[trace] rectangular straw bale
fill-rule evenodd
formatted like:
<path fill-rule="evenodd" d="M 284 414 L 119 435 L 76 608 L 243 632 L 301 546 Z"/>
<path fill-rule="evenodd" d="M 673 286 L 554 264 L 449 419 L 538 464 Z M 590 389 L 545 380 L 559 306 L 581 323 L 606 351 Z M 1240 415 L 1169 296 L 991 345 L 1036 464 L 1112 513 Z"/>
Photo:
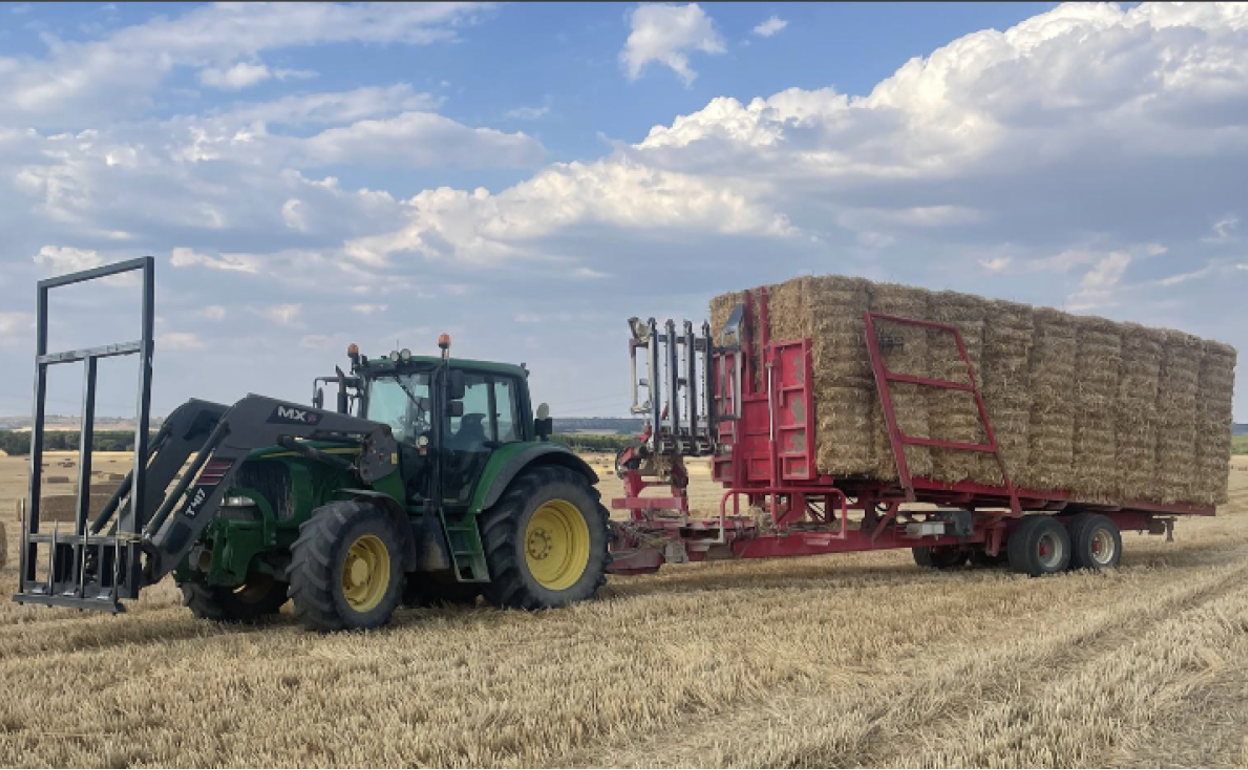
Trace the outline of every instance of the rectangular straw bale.
<path fill-rule="evenodd" d="M 1029 432 L 1029 463 L 1011 472 L 1017 485 L 1042 490 L 1070 490 L 1073 480 L 1075 403 L 1071 395 L 1077 362 L 1075 324 L 1072 316 L 1050 308 L 1037 308 L 1033 315 L 1033 340 L 1030 385 L 1032 398 Z"/>
<path fill-rule="evenodd" d="M 1229 457 L 1231 448 L 1232 405 L 1236 351 L 1228 345 L 1207 339 L 1202 345 L 1203 352 L 1199 366 L 1196 427 L 1198 437 L 1195 455 L 1195 469 L 1190 489 L 1191 502 L 1206 505 L 1225 504 L 1228 500 Z"/>
<path fill-rule="evenodd" d="M 1134 324 L 1125 324 L 1122 328 L 1122 361 L 1116 405 L 1117 451 L 1117 497 L 1121 500 L 1134 500 L 1148 497 L 1154 488 L 1152 478 L 1156 465 L 1157 421 L 1155 411 L 1158 398 L 1160 373 L 1164 336 L 1158 331 Z"/>
<path fill-rule="evenodd" d="M 878 397 L 866 347 L 864 315 L 870 305 L 869 283 L 863 279 L 834 276 L 809 278 L 805 284 L 812 327 L 812 372 L 816 411 L 817 465 L 822 472 L 840 476 L 871 475 L 875 469 L 872 411 Z"/>
<path fill-rule="evenodd" d="M 1157 420 L 1156 469 L 1153 475 L 1153 486 L 1146 498 L 1163 503 L 1172 503 L 1191 500 L 1195 477 L 1192 472 L 1197 440 L 1197 403 L 1200 365 L 1203 351 L 1200 339 L 1180 331 L 1162 331 L 1162 357 L 1159 375 L 1158 397 L 1155 411 Z"/>
<path fill-rule="evenodd" d="M 981 366 L 978 371 L 981 392 L 1008 470 L 1015 482 L 1028 465 L 1030 452 L 1029 442 L 1032 399 L 1030 386 L 1031 372 L 1031 354 L 1034 338 L 1032 306 L 1002 301 L 990 301 L 986 303 L 984 342 Z M 990 484 L 1002 484 L 996 458 L 984 455 L 980 459 L 981 469 L 977 480 Z"/>
<path fill-rule="evenodd" d="M 931 438 L 972 443 L 982 443 L 985 439 L 974 397 L 969 392 L 933 388 L 927 390 Z M 976 372 L 980 370 L 984 346 L 984 324 L 988 302 L 982 298 L 950 291 L 932 293 L 929 298 L 930 320 L 952 325 L 959 330 L 969 359 Z M 944 330 L 932 329 L 928 331 L 928 355 L 930 377 L 965 384 L 969 381 L 966 363 L 962 359 L 953 335 Z M 939 480 L 953 482 L 976 479 L 979 474 L 982 458 L 980 454 L 966 451 L 932 448 L 933 477 Z"/>
<path fill-rule="evenodd" d="M 894 338 L 899 344 L 881 347 L 884 364 L 895 373 L 928 377 L 927 330 L 922 327 L 879 320 L 876 326 L 877 336 Z M 894 382 L 889 384 L 893 408 L 899 428 L 904 434 L 915 437 L 930 437 L 929 409 L 926 389 L 918 385 Z M 903 317 L 923 319 L 929 316 L 929 291 L 900 285 L 879 283 L 871 286 L 871 310 Z M 873 421 L 875 425 L 875 461 L 877 478 L 888 480 L 897 479 L 898 473 L 881 406 L 877 403 L 873 409 Z M 910 446 L 904 449 L 910 475 L 914 477 L 930 477 L 932 473 L 932 457 L 928 447 Z"/>
<path fill-rule="evenodd" d="M 1115 410 L 1122 357 L 1122 341 L 1117 324 L 1106 319 L 1090 317 L 1076 317 L 1077 355 L 1076 375 L 1073 382 L 1076 413 L 1074 440 L 1074 468 L 1073 491 L 1082 499 L 1093 502 L 1103 502 L 1114 498 L 1117 486 L 1116 460 L 1117 442 Z"/>

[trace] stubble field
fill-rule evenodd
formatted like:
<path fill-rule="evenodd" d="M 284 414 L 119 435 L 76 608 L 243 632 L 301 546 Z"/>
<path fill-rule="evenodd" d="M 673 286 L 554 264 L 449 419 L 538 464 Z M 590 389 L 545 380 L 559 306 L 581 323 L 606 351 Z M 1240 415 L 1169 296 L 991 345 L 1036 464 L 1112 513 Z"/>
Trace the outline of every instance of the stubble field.
<path fill-rule="evenodd" d="M 907 552 L 669 567 L 656 576 L 612 579 L 598 601 L 537 615 L 482 607 L 404 610 L 387 629 L 365 634 L 314 635 L 300 630 L 289 615 L 259 628 L 220 627 L 191 618 L 170 581 L 153 588 L 123 616 L 111 617 L 9 603 L 16 580 L 14 503 L 24 494 L 25 461 L 0 457 L 0 512 L 8 534 L 8 561 L 0 579 L 0 765 L 114 767 L 321 765 L 960 766 L 1245 766 L 1248 756 L 1248 457 L 1233 460 L 1231 500 L 1217 519 L 1179 523 L 1175 541 L 1126 534 L 1123 569 L 1113 575 L 1075 574 L 1032 580 L 996 570 L 933 573 L 916 569 Z M 705 475 L 694 475 L 694 502 L 706 508 L 717 495 Z M 120 472 L 124 457 L 97 457 L 97 470 Z M 603 497 L 619 493 L 618 480 L 606 478 Z"/>

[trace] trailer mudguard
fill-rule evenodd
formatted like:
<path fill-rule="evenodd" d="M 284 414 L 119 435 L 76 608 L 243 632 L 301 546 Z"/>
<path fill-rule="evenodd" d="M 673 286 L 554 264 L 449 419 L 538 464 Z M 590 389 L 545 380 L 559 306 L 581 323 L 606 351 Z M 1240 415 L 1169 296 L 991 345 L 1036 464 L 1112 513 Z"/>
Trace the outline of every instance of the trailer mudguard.
<path fill-rule="evenodd" d="M 494 453 L 482 474 L 483 483 L 479 484 L 470 505 L 469 513 L 475 515 L 493 506 L 503 494 L 514 478 L 528 467 L 540 465 L 559 465 L 584 475 L 591 485 L 598 483 L 599 477 L 588 464 L 569 449 L 559 444 L 537 443 L 538 444 L 515 445 L 511 452 L 505 448 Z"/>

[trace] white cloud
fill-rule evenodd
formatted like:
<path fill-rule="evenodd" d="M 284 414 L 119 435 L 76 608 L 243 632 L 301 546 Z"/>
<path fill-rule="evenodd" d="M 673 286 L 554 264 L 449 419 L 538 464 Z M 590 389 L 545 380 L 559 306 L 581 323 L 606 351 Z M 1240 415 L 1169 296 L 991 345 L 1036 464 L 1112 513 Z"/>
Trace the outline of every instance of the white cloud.
<path fill-rule="evenodd" d="M 227 314 L 226 308 L 219 305 L 210 305 L 204 307 L 198 314 L 209 320 L 216 321 L 224 320 Z"/>
<path fill-rule="evenodd" d="M 347 254 L 370 264 L 384 264 L 389 254 L 414 253 L 430 259 L 455 259 L 487 264 L 509 258 L 540 257 L 542 251 L 525 248 L 525 243 L 573 226 L 588 224 L 625 229 L 664 229 L 786 236 L 794 232 L 787 220 L 754 200 L 761 189 L 756 185 L 711 184 L 696 177 L 655 170 L 623 160 L 553 165 L 530 179 L 495 195 L 482 188 L 470 192 L 443 188 L 423 191 L 408 202 L 412 212 L 409 225 L 397 233 L 355 239 L 347 244 Z"/>
<path fill-rule="evenodd" d="M 1215 264 L 1211 263 L 1197 270 L 1170 276 L 1157 280 L 1156 284 L 1163 287 L 1170 287 L 1174 286 L 1204 277 L 1212 273 L 1217 268 Z"/>
<path fill-rule="evenodd" d="M 28 124 L 71 124 L 103 115 L 132 116 L 153 106 L 152 93 L 179 67 L 215 70 L 219 74 L 206 76 L 225 85 L 255 83 L 262 65 L 246 64 L 232 77 L 226 74 L 238 61 L 253 59 L 264 51 L 329 43 L 392 43 L 420 45 L 456 40 L 458 28 L 479 19 L 485 6 L 469 3 L 344 4 L 340 3 L 224 3 L 198 7 L 175 18 L 160 17 L 116 31 L 101 41 L 73 42 L 49 38 L 49 56 L 45 59 L 23 58 L 21 68 L 0 73 L 0 114 L 21 115 Z"/>
<path fill-rule="evenodd" d="M 385 304 L 367 304 L 358 304 L 350 306 L 353 312 L 364 315 L 371 315 L 379 313 L 384 313 L 389 306 Z"/>
<path fill-rule="evenodd" d="M 207 68 L 199 72 L 199 80 L 203 85 L 222 90 L 240 90 L 269 79 L 273 76 L 268 67 L 262 63 L 240 62 L 226 69 L 216 68 Z"/>
<path fill-rule="evenodd" d="M 198 253 L 189 248 L 183 247 L 177 247 L 172 250 L 170 260 L 171 265 L 178 268 L 201 266 L 215 270 L 246 273 L 259 273 L 260 260 L 253 255 L 237 254 L 222 254 L 218 256 L 214 256 Z"/>
<path fill-rule="evenodd" d="M 541 317 L 539 314 L 528 312 L 524 312 L 514 315 L 514 321 L 518 323 L 524 323 L 529 324 L 541 322 Z"/>
<path fill-rule="evenodd" d="M 1117 304 L 1115 294 L 1131 262 L 1131 256 L 1123 251 L 1114 251 L 1101 258 L 1080 280 L 1078 291 L 1068 299 L 1067 308 L 1072 311 L 1085 311 L 1093 309 L 1111 307 Z"/>
<path fill-rule="evenodd" d="M 260 311 L 262 315 L 278 325 L 282 326 L 291 327 L 296 325 L 300 316 L 302 307 L 301 304 L 295 303 L 283 304 L 269 307 Z"/>
<path fill-rule="evenodd" d="M 548 114 L 550 110 L 549 106 L 534 107 L 532 106 L 524 106 L 508 110 L 504 113 L 504 117 L 515 120 L 525 120 L 527 121 L 536 120 Z"/>
<path fill-rule="evenodd" d="M 1215 235 L 1202 238 L 1203 242 L 1211 244 L 1225 244 L 1237 241 L 1238 237 L 1234 234 L 1237 229 L 1241 219 L 1236 215 L 1226 215 L 1215 222 L 1212 226 Z"/>
<path fill-rule="evenodd" d="M 989 272 L 1001 272 L 1007 269 L 1012 264 L 1012 259 L 1007 256 L 998 256 L 998 257 L 979 259 L 979 265 Z"/>
<path fill-rule="evenodd" d="M 473 168 L 488 167 L 522 167 L 537 164 L 546 156 L 541 144 L 522 132 L 508 133 L 486 128 L 470 128 L 438 114 L 423 112 L 407 112 L 393 118 L 360 121 L 346 127 L 328 129 L 301 143 L 300 152 L 306 165 L 325 165 L 348 162 L 356 164 L 409 167 L 413 168 L 456 166 Z"/>
<path fill-rule="evenodd" d="M 788 21 L 773 15 L 763 22 L 755 26 L 752 30 L 754 34 L 767 38 L 771 37 L 778 33 L 787 27 Z"/>
<path fill-rule="evenodd" d="M 90 269 L 101 265 L 105 262 L 97 251 L 70 247 L 45 246 L 32 258 L 35 263 L 46 267 L 48 274 L 58 275 Z"/>
<path fill-rule="evenodd" d="M 306 232 L 308 229 L 308 223 L 306 217 L 306 208 L 300 200 L 292 198 L 286 201 L 282 206 L 281 212 L 282 220 L 288 228 L 301 232 Z"/>
<path fill-rule="evenodd" d="M 158 350 L 200 350 L 206 347 L 204 343 L 196 334 L 185 332 L 165 332 L 157 335 L 157 342 Z"/>
<path fill-rule="evenodd" d="M 671 68 L 689 86 L 698 75 L 689 66 L 688 52 L 694 51 L 718 55 L 725 51 L 725 45 L 712 20 L 695 2 L 684 6 L 665 4 L 642 5 L 633 9 L 628 15 L 631 31 L 619 58 L 629 79 L 637 80 L 650 62 L 657 62 Z"/>

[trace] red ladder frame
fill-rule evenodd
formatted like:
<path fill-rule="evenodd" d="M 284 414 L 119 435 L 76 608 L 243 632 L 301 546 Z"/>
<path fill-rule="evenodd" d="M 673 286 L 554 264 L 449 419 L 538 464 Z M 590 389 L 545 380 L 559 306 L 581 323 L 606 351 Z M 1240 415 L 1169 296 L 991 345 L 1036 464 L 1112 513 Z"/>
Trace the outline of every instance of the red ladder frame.
<path fill-rule="evenodd" d="M 897 469 L 899 480 L 909 502 L 916 502 L 914 480 L 911 476 L 905 453 L 905 446 L 925 446 L 934 448 L 994 454 L 1001 473 L 1004 487 L 1009 495 L 1011 512 L 1016 516 L 1022 513 L 1017 491 L 1006 468 L 1006 464 L 997 441 L 968 355 L 960 331 L 954 326 L 938 322 L 902 317 L 867 310 L 864 314 L 867 347 Z M 902 432 L 898 424 L 891 397 L 889 382 L 907 383 L 933 388 L 969 392 L 974 398 L 987 442 L 980 444 L 911 436 Z M 875 328 L 875 320 L 938 330 L 952 334 L 960 356 L 966 366 L 968 382 L 963 383 L 898 373 L 889 370 L 884 362 Z"/>

